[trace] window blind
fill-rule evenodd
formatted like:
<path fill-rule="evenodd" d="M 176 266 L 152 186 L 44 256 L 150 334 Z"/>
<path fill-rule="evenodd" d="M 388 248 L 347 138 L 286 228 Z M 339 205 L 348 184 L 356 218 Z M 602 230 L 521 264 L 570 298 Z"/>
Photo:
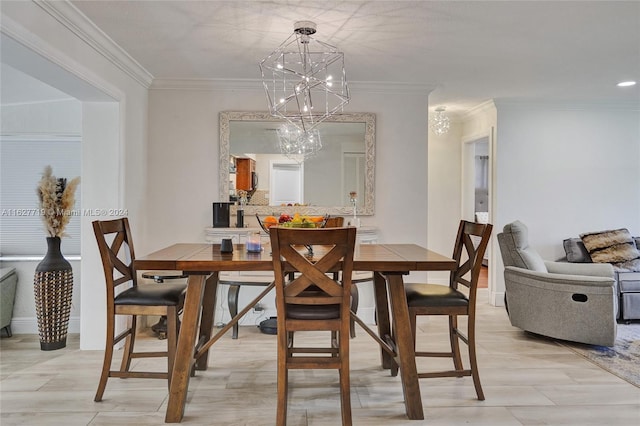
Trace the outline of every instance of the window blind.
<path fill-rule="evenodd" d="M 4 137 L 0 138 L 0 256 L 41 255 L 46 254 L 46 231 L 40 215 L 36 188 L 46 165 L 51 165 L 55 177 L 71 179 L 81 175 L 81 140 L 80 136 L 58 137 L 32 136 L 16 137 Z M 78 187 L 75 194 L 74 214 L 71 218 L 65 232 L 68 236 L 62 238 L 62 252 L 67 256 L 80 254 L 80 221 L 81 208 L 80 190 Z"/>

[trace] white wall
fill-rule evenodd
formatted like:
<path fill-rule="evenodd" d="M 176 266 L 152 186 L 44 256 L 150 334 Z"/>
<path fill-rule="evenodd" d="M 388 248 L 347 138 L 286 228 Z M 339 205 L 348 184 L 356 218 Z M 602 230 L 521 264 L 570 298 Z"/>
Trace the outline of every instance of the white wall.
<path fill-rule="evenodd" d="M 443 135 L 439 135 L 429 132 L 428 152 L 428 187 L 426 192 L 428 196 L 428 208 L 426 216 L 428 223 L 428 248 L 444 255 L 451 256 L 461 215 L 462 161 L 462 123 L 452 120 L 449 132 Z M 429 282 L 447 284 L 449 279 L 449 272 L 429 272 Z"/>
<path fill-rule="evenodd" d="M 227 110 L 266 110 L 264 94 L 260 89 L 233 90 L 233 85 L 229 89 L 217 88 L 206 90 L 170 90 L 154 89 L 150 90 L 149 115 L 149 215 L 147 239 L 152 249 L 177 241 L 203 241 L 205 227 L 211 225 L 211 202 L 218 201 L 218 113 Z M 382 240 L 426 244 L 426 169 L 424 165 L 427 156 L 426 131 L 427 93 L 370 93 L 357 90 L 357 86 L 352 91 L 352 100 L 346 112 L 373 112 L 377 114 L 376 166 L 376 215 L 362 218 L 364 223 L 379 226 Z"/>
<path fill-rule="evenodd" d="M 138 249 L 145 252 L 144 229 L 144 217 L 146 213 L 147 111 L 147 89 L 135 72 L 121 63 L 119 67 L 112 61 L 114 57 L 87 41 L 87 35 L 100 38 L 101 34 L 85 23 L 70 3 L 2 2 L 1 28 L 3 38 L 2 61 L 84 102 L 107 102 L 101 106 L 88 104 L 83 105 L 83 166 L 81 187 L 84 209 L 106 208 L 114 210 L 125 209 L 135 225 L 133 230 Z M 97 219 L 107 219 L 107 216 L 86 216 L 82 217 L 81 312 L 81 349 L 98 349 L 104 346 L 105 321 L 104 310 L 104 279 L 90 222 Z M 72 29 L 66 26 L 68 21 L 57 17 L 57 8 L 64 10 L 70 20 L 82 24 Z M 102 133 L 98 131 L 106 122 L 114 126 Z M 91 123 L 99 125 L 92 128 Z"/>
<path fill-rule="evenodd" d="M 565 256 L 561 241 L 585 232 L 627 227 L 634 236 L 640 234 L 640 113 L 637 108 L 614 106 L 497 102 L 496 184 L 494 215 L 495 234 L 499 233 L 505 224 L 518 219 L 528 226 L 530 243 L 546 260 L 555 260 Z M 498 279 L 496 291 L 504 291 L 502 260 L 496 266 Z"/>

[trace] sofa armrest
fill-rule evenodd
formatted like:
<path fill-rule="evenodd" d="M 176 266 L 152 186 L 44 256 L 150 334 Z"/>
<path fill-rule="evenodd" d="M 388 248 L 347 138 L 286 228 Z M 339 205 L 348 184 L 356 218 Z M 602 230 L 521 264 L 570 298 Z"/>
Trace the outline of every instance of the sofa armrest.
<path fill-rule="evenodd" d="M 550 273 L 538 272 L 516 267 L 505 267 L 505 280 L 509 280 L 509 278 L 518 278 L 525 279 L 531 284 L 541 288 L 555 289 L 562 285 L 562 291 L 575 292 L 583 292 L 608 293 L 613 294 L 615 280 L 611 277 Z"/>
<path fill-rule="evenodd" d="M 569 263 L 545 261 L 545 265 L 549 273 L 569 275 L 589 276 L 598 277 L 614 278 L 614 271 L 612 265 L 605 263 Z"/>

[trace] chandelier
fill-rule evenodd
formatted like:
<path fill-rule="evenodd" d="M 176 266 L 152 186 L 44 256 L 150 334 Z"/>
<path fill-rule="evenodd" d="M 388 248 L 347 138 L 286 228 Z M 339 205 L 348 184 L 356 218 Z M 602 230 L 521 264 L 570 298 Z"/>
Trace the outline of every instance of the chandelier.
<path fill-rule="evenodd" d="M 278 136 L 280 149 L 281 153 L 287 157 L 301 163 L 310 158 L 316 155 L 322 146 L 319 130 L 315 129 L 308 131 L 304 131 L 297 127 L 289 124 L 285 124 L 276 130 Z"/>
<path fill-rule="evenodd" d="M 433 132 L 437 135 L 441 135 L 445 134 L 449 131 L 450 125 L 450 121 L 449 117 L 445 113 L 445 107 L 437 107 L 433 115 L 430 119 L 430 127 Z"/>
<path fill-rule="evenodd" d="M 333 46 L 310 37 L 316 33 L 316 23 L 309 21 L 299 21 L 294 23 L 294 33 L 288 38 L 273 52 L 261 61 L 259 65 L 270 112 L 273 116 L 280 117 L 303 132 L 310 132 L 321 122 L 341 111 L 350 99 L 344 66 L 344 55 Z"/>

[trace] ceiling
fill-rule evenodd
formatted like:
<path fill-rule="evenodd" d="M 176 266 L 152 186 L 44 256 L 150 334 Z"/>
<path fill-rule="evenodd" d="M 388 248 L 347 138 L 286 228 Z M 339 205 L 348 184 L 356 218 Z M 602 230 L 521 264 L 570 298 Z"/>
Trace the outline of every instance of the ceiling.
<path fill-rule="evenodd" d="M 290 1 L 75 1 L 71 2 L 157 79 L 259 79 L 258 63 L 290 35 L 296 20 L 311 20 L 317 23 L 316 38 L 334 45 L 344 52 L 348 80 L 354 82 L 381 82 L 389 84 L 413 84 L 435 88 L 430 97 L 430 105 L 445 105 L 450 112 L 464 111 L 490 99 L 521 99 L 640 104 L 640 87 L 618 88 L 615 83 L 625 80 L 640 80 L 640 1 L 370 1 Z"/>

